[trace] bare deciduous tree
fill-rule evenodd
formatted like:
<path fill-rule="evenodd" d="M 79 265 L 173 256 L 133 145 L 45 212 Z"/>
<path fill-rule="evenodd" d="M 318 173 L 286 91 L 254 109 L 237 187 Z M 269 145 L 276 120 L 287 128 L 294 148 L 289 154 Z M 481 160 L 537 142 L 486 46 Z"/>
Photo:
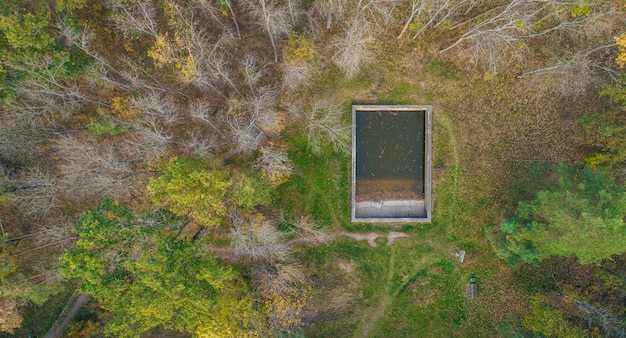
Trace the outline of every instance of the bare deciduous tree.
<path fill-rule="evenodd" d="M 370 39 L 369 32 L 369 23 L 364 20 L 355 21 L 342 32 L 341 36 L 336 39 L 330 44 L 335 51 L 332 59 L 335 64 L 345 71 L 348 78 L 352 77 L 359 71 L 361 66 L 371 60 L 372 54 L 369 48 L 368 40 Z"/>
<path fill-rule="evenodd" d="M 261 216 L 255 217 L 243 217 L 235 213 L 232 218 L 232 226 L 230 238 L 232 251 L 235 256 L 242 259 L 259 262 L 273 262 L 286 260 L 292 250 L 281 239 L 282 233 L 268 221 L 261 219 Z"/>
<path fill-rule="evenodd" d="M 300 18 L 303 14 L 303 8 L 301 1 L 303 0 L 287 0 L 285 4 L 289 13 L 290 18 L 292 27 L 293 27 L 297 26 Z"/>
<path fill-rule="evenodd" d="M 246 116 L 239 114 L 229 113 L 227 116 L 227 122 L 230 129 L 230 137 L 233 143 L 237 145 L 238 150 L 247 153 L 251 152 L 258 147 L 258 142 L 262 133 L 261 129 L 257 128 L 255 121 Z"/>
<path fill-rule="evenodd" d="M 241 63 L 241 71 L 244 76 L 244 80 L 245 84 L 249 86 L 252 91 L 254 86 L 257 85 L 262 78 L 267 72 L 267 66 L 265 65 L 259 64 L 259 61 L 256 55 L 252 54 L 246 54 Z"/>
<path fill-rule="evenodd" d="M 293 221 L 288 220 L 283 217 L 279 221 L 280 223 L 289 225 L 291 227 L 288 235 L 295 238 L 290 241 L 290 245 L 300 244 L 304 244 L 313 246 L 316 245 L 328 243 L 333 237 L 326 228 L 321 227 L 308 217 L 302 217 L 297 220 Z"/>
<path fill-rule="evenodd" d="M 387 24 L 393 20 L 393 12 L 397 5 L 402 1 L 396 0 L 357 0 L 353 1 L 337 0 L 316 0 L 312 7 L 313 12 L 323 17 L 326 22 L 326 28 L 330 29 L 334 21 L 341 23 L 346 22 L 354 23 L 352 22 L 366 21 L 379 26 Z"/>
<path fill-rule="evenodd" d="M 93 50 L 89 44 L 91 40 L 91 34 L 88 28 L 84 28 L 82 32 L 78 32 L 75 27 L 65 21 L 61 21 L 59 25 L 59 30 L 68 42 L 79 48 L 95 61 L 95 63 L 87 66 L 87 80 L 93 84 L 96 81 L 117 87 L 125 90 L 132 89 L 146 90 L 171 93 L 185 97 L 185 94 L 170 88 L 161 82 L 147 71 L 138 65 L 134 60 L 124 57 L 119 58 L 119 64 L 113 64 Z"/>
<path fill-rule="evenodd" d="M 47 120 L 49 124 L 54 125 L 54 121 L 59 117 L 65 119 L 80 108 L 86 102 L 107 106 L 105 102 L 90 98 L 82 93 L 77 84 L 65 80 L 65 64 L 56 60 L 51 56 L 36 57 L 32 56 L 26 56 L 17 61 L 8 62 L 11 68 L 22 73 L 21 78 L 15 82 L 15 90 L 18 95 L 12 106 L 20 110 L 28 111 Z"/>
<path fill-rule="evenodd" d="M 443 53 L 466 41 L 469 47 L 473 52 L 475 61 L 482 61 L 486 66 L 489 71 L 495 73 L 499 65 L 508 54 L 520 58 L 526 48 L 526 44 L 522 40 L 529 30 L 532 25 L 532 20 L 536 10 L 531 2 L 523 0 L 513 0 L 499 12 L 492 16 L 482 15 L 480 20 L 451 45 L 441 50 L 440 53 Z"/>
<path fill-rule="evenodd" d="M 18 131 L 12 130 L 0 122 L 6 130 L 0 130 L 0 160 L 4 161 L 4 162 L 17 164 L 26 162 L 30 156 L 36 153 L 33 149 L 38 142 L 38 141 L 30 138 L 29 136 L 25 135 Z"/>
<path fill-rule="evenodd" d="M 72 198 L 82 199 L 104 193 L 108 192 L 115 188 L 125 188 L 119 184 L 125 179 L 132 176 L 133 172 L 128 162 L 120 159 L 112 146 L 99 145 L 93 141 L 87 142 L 81 142 L 72 137 L 65 136 L 60 138 L 55 148 L 60 159 L 62 159 L 59 165 L 59 172 L 61 177 L 61 181 L 67 193 L 70 193 Z"/>
<path fill-rule="evenodd" d="M 356 4 L 354 18 L 357 20 L 363 19 L 381 26 L 387 24 L 393 20 L 393 12 L 399 2 L 398 0 L 359 0 Z"/>
<path fill-rule="evenodd" d="M 52 225 L 45 226 L 40 230 L 32 236 L 33 241 L 38 245 L 43 245 L 48 244 L 54 242 L 60 242 L 60 241 L 73 239 L 77 236 L 72 232 L 73 224 L 70 222 L 63 222 L 59 223 L 55 223 Z"/>
<path fill-rule="evenodd" d="M 345 12 L 346 1 L 342 0 L 316 0 L 313 6 L 313 11 L 316 12 L 323 17 L 325 17 L 326 25 L 326 29 L 330 29 L 333 24 L 333 20 L 339 22 L 343 20 Z"/>
<path fill-rule="evenodd" d="M 283 113 L 277 110 L 277 99 L 278 93 L 276 89 L 272 87 L 262 87 L 251 95 L 247 97 L 244 103 L 250 117 L 260 129 L 269 134 L 278 134 L 284 127 L 285 117 Z"/>
<path fill-rule="evenodd" d="M 292 22 L 290 19 L 290 14 L 289 7 L 285 6 L 277 1 L 267 0 L 246 0 L 245 4 L 248 10 L 249 15 L 253 21 L 263 28 L 268 35 L 273 49 L 276 63 L 278 62 L 278 54 L 277 45 L 280 39 L 291 32 L 292 28 Z"/>
<path fill-rule="evenodd" d="M 234 23 L 236 27 L 237 32 L 239 37 L 241 37 L 240 29 L 236 18 L 235 12 L 233 8 L 233 5 L 231 0 L 222 0 L 223 2 L 228 8 L 230 12 Z"/>
<path fill-rule="evenodd" d="M 617 337 L 622 338 L 626 337 L 626 333 L 622 327 L 623 324 L 620 321 L 620 319 L 613 315 L 609 308 L 598 307 L 583 300 L 570 296 L 564 294 L 560 294 L 560 297 L 568 300 L 576 305 L 586 318 L 591 328 L 591 323 L 595 323 L 603 330 L 603 334 L 607 337 Z"/>
<path fill-rule="evenodd" d="M 288 158 L 287 153 L 278 149 L 270 144 L 270 146 L 261 148 L 261 154 L 257 160 L 256 166 L 262 169 L 268 178 L 268 180 L 274 184 L 279 184 L 285 181 L 290 176 L 293 169 L 293 164 Z"/>
<path fill-rule="evenodd" d="M 208 125 L 212 127 L 220 136 L 224 138 L 226 137 L 219 127 L 217 127 L 213 120 L 212 116 L 219 110 L 213 106 L 213 104 L 206 99 L 201 98 L 195 100 L 190 103 L 188 108 L 191 117 Z"/>
<path fill-rule="evenodd" d="M 474 24 L 461 37 L 447 47 L 442 49 L 441 54 L 460 45 L 464 45 L 466 50 L 471 50 L 473 54 L 472 61 L 483 63 L 490 72 L 495 73 L 499 65 L 506 62 L 508 56 L 518 60 L 526 53 L 527 44 L 530 39 L 546 36 L 550 34 L 565 34 L 578 35 L 585 31 L 586 27 L 595 23 L 602 17 L 610 14 L 606 12 L 591 12 L 585 15 L 571 15 L 571 2 L 556 0 L 511 0 L 505 5 L 495 7 L 471 19 L 455 25 L 453 30 L 468 24 Z"/>
<path fill-rule="evenodd" d="M 11 163 L 16 164 L 25 162 L 34 155 L 39 153 L 41 148 L 59 133 L 65 132 L 65 130 L 53 127 L 56 122 L 53 116 L 43 115 L 32 107 L 26 106 L 16 102 L 7 102 L 6 110 L 0 111 L 0 157 L 7 163 Z"/>
<path fill-rule="evenodd" d="M 53 174 L 45 172 L 36 168 L 32 168 L 13 177 L 8 179 L 8 187 L 7 199 L 13 204 L 17 206 L 23 211 L 25 215 L 45 215 L 58 206 L 60 202 L 60 194 L 62 190 L 60 182 Z"/>
<path fill-rule="evenodd" d="M 151 0 L 106 0 L 106 4 L 111 8 L 113 13 L 111 19 L 122 32 L 130 36 L 135 36 L 139 34 L 145 34 L 156 38 L 157 36 L 156 9 Z"/>
<path fill-rule="evenodd" d="M 609 58 L 598 57 L 595 53 L 614 46 L 616 44 L 608 44 L 585 51 L 579 51 L 567 59 L 559 58 L 556 63 L 550 66 L 527 71 L 519 75 L 518 78 L 530 78 L 535 82 L 547 79 L 552 83 L 563 96 L 578 95 L 582 94 L 589 86 L 596 84 L 600 87 L 601 81 L 598 75 L 601 73 L 606 74 L 613 79 L 617 79 L 618 72 L 603 61 Z"/>
<path fill-rule="evenodd" d="M 281 295 L 286 295 L 291 293 L 294 289 L 295 285 L 305 283 L 305 276 L 300 265 L 292 262 L 284 263 L 280 263 L 259 265 L 255 271 L 255 275 L 259 277 L 258 280 L 259 286 L 257 287 L 265 292 L 272 292 Z"/>
<path fill-rule="evenodd" d="M 118 60 L 121 62 L 121 66 L 115 69 L 116 73 L 120 75 L 122 78 L 130 83 L 131 87 L 142 90 L 148 90 L 158 92 L 164 92 L 178 95 L 184 97 L 188 97 L 186 94 L 168 87 L 167 85 L 163 83 L 149 72 L 134 61 L 127 57 L 123 57 Z"/>
<path fill-rule="evenodd" d="M 147 161 L 155 161 L 163 157 L 168 151 L 169 146 L 182 143 L 173 138 L 168 131 L 163 128 L 159 122 L 158 118 L 153 115 L 146 115 L 143 119 L 134 123 L 132 127 L 133 132 L 131 137 L 126 140 L 130 148 L 141 156 Z"/>
<path fill-rule="evenodd" d="M 332 58 L 333 62 L 346 72 L 346 76 L 350 77 L 357 73 L 360 67 L 371 59 L 371 53 L 368 42 L 372 34 L 372 30 L 377 27 L 382 27 L 389 23 L 393 18 L 393 12 L 398 2 L 397 0 L 368 0 L 348 1 L 320 0 L 313 6 L 314 10 L 321 14 L 326 16 L 327 28 L 330 26 L 333 19 L 342 22 L 343 30 L 340 36 L 331 42 L 331 48 L 334 52 Z"/>
<path fill-rule="evenodd" d="M 275 88 L 271 87 L 265 87 L 261 88 L 245 99 L 244 104 L 246 109 L 249 113 L 252 118 L 256 119 L 266 111 L 268 110 L 272 110 L 276 108 L 278 93 Z"/>
<path fill-rule="evenodd" d="M 467 6 L 466 11 L 468 11 L 472 6 L 471 2 L 475 2 L 475 0 L 465 1 L 458 1 L 453 5 L 452 0 L 411 0 L 410 2 L 411 6 L 410 13 L 402 30 L 397 38 L 401 38 L 411 24 L 416 24 L 416 31 L 413 36 L 414 40 L 426 29 L 430 27 L 437 27 L 452 15 L 456 9 L 462 6 Z"/>
<path fill-rule="evenodd" d="M 190 137 L 189 137 L 182 141 L 182 145 L 185 151 L 189 154 L 193 156 L 198 156 L 209 159 L 212 155 L 212 152 L 215 148 L 228 143 L 226 142 L 216 142 L 215 137 L 211 137 L 201 129 L 196 127 L 192 131 Z"/>
<path fill-rule="evenodd" d="M 312 77 L 313 71 L 310 64 L 307 63 L 301 64 L 290 62 L 288 62 L 283 65 L 283 84 L 286 89 L 292 91 L 298 88 L 303 84 L 307 83 Z"/>
<path fill-rule="evenodd" d="M 208 0 L 194 0 L 194 5 L 202 12 L 210 16 L 214 20 L 221 23 L 224 13 L 221 9 L 217 7 L 214 1 Z M 238 37 L 242 38 L 241 37 L 240 30 L 233 4 L 232 0 L 222 0 L 221 3 L 226 6 L 234 24 L 236 28 Z"/>
<path fill-rule="evenodd" d="M 258 121 L 259 115 L 263 113 L 265 109 L 273 107 L 275 103 L 275 99 L 272 95 L 273 91 L 269 87 L 268 90 L 261 90 L 243 102 L 237 99 L 231 99 L 228 104 L 229 106 L 226 116 L 226 121 L 230 130 L 229 135 L 230 140 L 237 146 L 238 151 L 248 153 L 254 150 L 258 147 L 260 139 L 263 133 L 262 129 L 258 125 Z"/>
<path fill-rule="evenodd" d="M 137 97 L 132 97 L 130 101 L 132 107 L 142 112 L 147 115 L 152 115 L 163 120 L 167 123 L 173 123 L 182 118 L 178 113 L 179 108 L 175 103 L 172 96 L 158 92 L 151 91 L 144 95 Z"/>
<path fill-rule="evenodd" d="M 343 154 L 348 154 L 348 146 L 350 139 L 351 131 L 349 126 L 344 126 L 341 120 L 342 112 L 327 100 L 315 100 L 305 124 L 306 128 L 306 135 L 312 150 L 315 154 L 319 154 L 322 150 L 324 142 L 328 144 L 337 152 Z"/>
<path fill-rule="evenodd" d="M 183 76 L 183 80 L 196 86 L 209 88 L 226 100 L 228 96 L 218 87 L 220 83 L 226 84 L 238 94 L 241 96 L 238 86 L 234 83 L 232 74 L 227 62 L 228 56 L 226 52 L 227 47 L 231 44 L 234 38 L 231 32 L 225 29 L 221 33 L 217 38 L 212 40 L 210 36 L 190 26 L 188 29 L 188 37 L 181 42 L 183 48 L 187 50 L 187 54 L 190 59 L 190 70 Z"/>

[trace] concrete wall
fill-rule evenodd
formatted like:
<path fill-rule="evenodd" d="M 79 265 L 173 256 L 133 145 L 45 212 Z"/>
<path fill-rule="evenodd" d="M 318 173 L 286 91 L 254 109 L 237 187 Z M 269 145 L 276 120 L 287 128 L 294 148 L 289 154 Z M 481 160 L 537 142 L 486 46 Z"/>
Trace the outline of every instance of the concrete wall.
<path fill-rule="evenodd" d="M 430 222 L 432 217 L 432 106 L 403 105 L 352 105 L 352 164 L 351 187 L 351 202 L 352 210 L 351 214 L 352 222 Z M 356 158 L 357 154 L 356 143 L 356 117 L 359 112 L 380 112 L 384 113 L 425 112 L 424 139 L 424 199 L 414 199 L 400 200 L 382 197 L 364 201 L 362 196 L 357 203 L 356 195 L 358 180 L 356 176 Z"/>

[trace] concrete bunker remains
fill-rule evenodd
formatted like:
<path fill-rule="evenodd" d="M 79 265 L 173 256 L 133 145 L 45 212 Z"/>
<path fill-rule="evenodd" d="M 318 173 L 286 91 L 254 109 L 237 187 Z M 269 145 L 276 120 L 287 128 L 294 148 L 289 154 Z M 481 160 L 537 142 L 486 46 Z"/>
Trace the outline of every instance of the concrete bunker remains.
<path fill-rule="evenodd" d="M 432 107 L 412 105 L 352 105 L 352 141 L 351 214 L 352 222 L 430 222 L 432 215 L 431 169 L 432 127 Z"/>

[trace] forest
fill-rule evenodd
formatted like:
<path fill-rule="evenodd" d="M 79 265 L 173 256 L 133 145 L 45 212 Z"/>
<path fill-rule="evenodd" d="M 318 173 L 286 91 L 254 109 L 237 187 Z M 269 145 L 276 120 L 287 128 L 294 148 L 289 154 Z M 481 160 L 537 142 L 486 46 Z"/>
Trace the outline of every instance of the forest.
<path fill-rule="evenodd" d="M 42 337 L 56 329 L 66 337 L 626 337 L 626 0 L 3 0 L 0 4 L 0 337 Z M 350 222 L 350 107 L 354 104 L 412 104 L 433 106 L 433 214 L 431 224 L 364 224 Z M 477 279 L 478 298 L 466 299 L 463 288 L 472 275 Z M 466 252 L 462 263 L 454 253 Z"/>

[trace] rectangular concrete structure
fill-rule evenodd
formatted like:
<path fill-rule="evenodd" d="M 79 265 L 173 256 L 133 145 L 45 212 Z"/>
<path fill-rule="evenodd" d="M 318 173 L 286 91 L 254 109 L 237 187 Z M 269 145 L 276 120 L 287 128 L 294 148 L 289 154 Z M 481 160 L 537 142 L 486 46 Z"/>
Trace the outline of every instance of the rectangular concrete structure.
<path fill-rule="evenodd" d="M 351 185 L 351 222 L 432 222 L 432 171 L 431 167 L 432 129 L 432 107 L 415 105 L 352 105 L 352 162 Z"/>

